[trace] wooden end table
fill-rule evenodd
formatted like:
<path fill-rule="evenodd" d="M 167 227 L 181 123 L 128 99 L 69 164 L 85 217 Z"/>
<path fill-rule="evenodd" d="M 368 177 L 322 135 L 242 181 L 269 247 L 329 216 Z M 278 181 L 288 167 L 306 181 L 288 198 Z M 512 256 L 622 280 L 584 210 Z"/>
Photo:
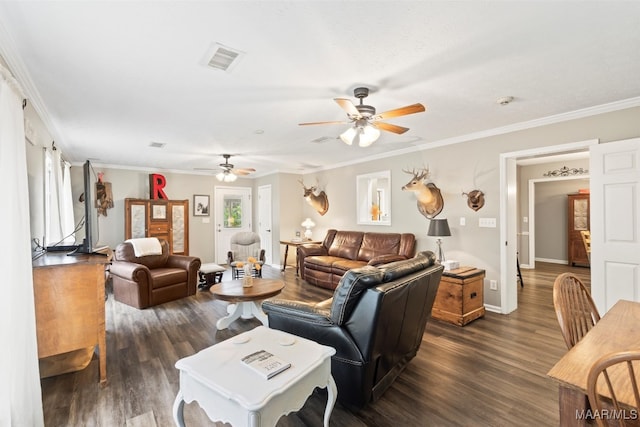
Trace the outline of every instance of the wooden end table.
<path fill-rule="evenodd" d="M 440 320 L 460 326 L 463 326 L 476 319 L 485 315 L 485 311 L 483 295 L 485 271 L 474 267 L 459 267 L 461 268 L 443 272 L 432 310 L 432 317 L 436 319 Z"/>
<path fill-rule="evenodd" d="M 278 295 L 284 287 L 284 282 L 280 280 L 257 278 L 253 278 L 253 286 L 249 287 L 243 287 L 243 280 L 235 280 L 214 285 L 210 288 L 210 292 L 218 299 L 233 303 L 227 307 L 228 315 L 218 320 L 216 324 L 217 329 L 225 329 L 234 321 L 241 317 L 244 319 L 257 318 L 263 325 L 268 326 L 268 319 L 262 310 L 259 301 Z"/>
<path fill-rule="evenodd" d="M 287 266 L 287 260 L 288 256 L 289 246 L 294 246 L 297 250 L 298 246 L 305 244 L 321 244 L 323 241 L 304 240 L 296 241 L 286 240 L 282 240 L 279 242 L 285 246 L 284 259 L 281 271 L 284 272 Z M 297 259 L 297 252 L 296 253 L 296 275 L 300 274 L 299 273 L 299 269 Z"/>
<path fill-rule="evenodd" d="M 324 426 L 329 427 L 329 419 L 337 398 L 337 388 L 331 373 L 331 356 L 335 354 L 335 349 L 280 331 L 260 326 L 254 329 L 207 348 L 194 355 L 178 360 L 175 365 L 180 372 L 180 387 L 173 405 L 173 416 L 177 426 L 185 426 L 183 412 L 184 404 L 196 401 L 211 420 L 226 422 L 236 427 L 245 426 L 275 426 L 281 416 L 300 409 L 316 387 L 327 388 L 328 394 L 324 415 Z M 242 363 L 241 358 L 259 350 L 265 350 L 290 363 L 291 367 L 267 380 Z"/>

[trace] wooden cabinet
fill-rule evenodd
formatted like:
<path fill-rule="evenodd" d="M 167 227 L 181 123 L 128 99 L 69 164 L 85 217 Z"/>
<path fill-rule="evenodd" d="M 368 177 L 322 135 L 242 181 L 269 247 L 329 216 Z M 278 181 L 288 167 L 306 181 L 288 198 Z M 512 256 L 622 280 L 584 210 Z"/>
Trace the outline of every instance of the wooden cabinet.
<path fill-rule="evenodd" d="M 432 317 L 441 320 L 460 326 L 463 326 L 472 321 L 480 317 L 484 316 L 485 312 L 483 297 L 485 271 L 472 267 L 461 267 L 457 269 L 443 272 L 442 276 L 432 311 Z"/>
<path fill-rule="evenodd" d="M 581 231 L 585 231 L 590 230 L 590 198 L 589 194 L 570 194 L 568 197 L 568 262 L 569 266 L 579 265 L 582 266 L 590 266 L 589 259 L 582 239 Z"/>
<path fill-rule="evenodd" d="M 105 266 L 109 261 L 109 257 L 98 255 L 84 255 L 69 256 L 65 253 L 56 252 L 45 254 L 33 262 L 33 280 L 36 321 L 36 330 L 41 376 L 44 377 L 82 369 L 88 365 L 93 355 L 96 345 L 98 350 L 100 383 L 104 383 L 106 379 L 105 289 Z"/>
<path fill-rule="evenodd" d="M 189 231 L 189 200 L 166 200 L 162 199 L 152 200 L 127 198 L 125 202 L 125 239 L 149 237 L 155 237 L 166 240 L 169 244 L 170 254 L 188 255 L 189 251 L 188 239 Z"/>

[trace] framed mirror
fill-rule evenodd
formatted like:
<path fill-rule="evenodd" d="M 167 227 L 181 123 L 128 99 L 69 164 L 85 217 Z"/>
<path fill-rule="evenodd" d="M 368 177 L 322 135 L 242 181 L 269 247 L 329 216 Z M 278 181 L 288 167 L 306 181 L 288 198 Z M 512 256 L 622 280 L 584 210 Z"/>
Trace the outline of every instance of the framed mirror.
<path fill-rule="evenodd" d="M 391 225 L 391 214 L 390 210 L 391 206 L 391 172 L 389 170 L 356 176 L 357 196 L 357 224 L 370 225 Z"/>

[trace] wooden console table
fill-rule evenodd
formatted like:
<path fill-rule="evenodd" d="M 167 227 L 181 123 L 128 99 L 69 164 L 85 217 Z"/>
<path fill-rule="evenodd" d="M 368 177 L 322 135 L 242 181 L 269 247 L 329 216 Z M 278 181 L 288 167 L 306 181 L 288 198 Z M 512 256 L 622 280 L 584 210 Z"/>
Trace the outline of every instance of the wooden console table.
<path fill-rule="evenodd" d="M 485 271 L 474 267 L 459 267 L 461 268 L 443 272 L 442 276 L 432 311 L 432 317 L 441 320 L 460 326 L 463 326 L 472 321 L 480 317 L 484 316 L 485 312 L 483 297 Z"/>
<path fill-rule="evenodd" d="M 110 257 L 98 255 L 85 255 L 69 256 L 64 252 L 54 252 L 45 254 L 33 262 L 33 278 L 38 356 L 41 361 L 41 376 L 49 376 L 82 369 L 88 365 L 97 345 L 98 348 L 100 383 L 106 382 L 106 343 L 105 320 L 105 265 L 109 263 Z M 49 359 L 50 372 L 42 373 L 43 361 L 46 367 Z"/>

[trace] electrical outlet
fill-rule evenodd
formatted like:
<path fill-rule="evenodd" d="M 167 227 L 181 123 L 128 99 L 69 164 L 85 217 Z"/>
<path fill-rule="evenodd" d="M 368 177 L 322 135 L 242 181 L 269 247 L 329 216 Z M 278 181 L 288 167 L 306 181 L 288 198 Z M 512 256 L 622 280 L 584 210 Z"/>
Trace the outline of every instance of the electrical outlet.
<path fill-rule="evenodd" d="M 497 280 L 490 280 L 490 290 L 497 290 Z"/>
<path fill-rule="evenodd" d="M 524 216 L 526 217 L 523 217 L 523 223 L 528 223 L 528 217 Z"/>
<path fill-rule="evenodd" d="M 466 218 L 464 217 L 460 217 L 460 226 L 465 226 L 466 224 Z"/>

